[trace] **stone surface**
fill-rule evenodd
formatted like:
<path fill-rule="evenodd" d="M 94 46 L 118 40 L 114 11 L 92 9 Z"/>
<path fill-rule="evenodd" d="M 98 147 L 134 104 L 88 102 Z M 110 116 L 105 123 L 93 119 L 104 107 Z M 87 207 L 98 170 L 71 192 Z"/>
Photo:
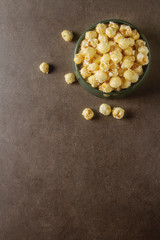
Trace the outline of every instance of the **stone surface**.
<path fill-rule="evenodd" d="M 0 0 L 0 7 L 0 217 L 0 239 L 5 240 L 109 240 L 126 240 L 130 239 L 143 240 L 160 240 L 160 155 L 159 151 L 160 143 L 160 76 L 159 72 L 160 54 L 160 23 L 159 19 L 160 5 L 160 0 L 150 1 L 140 1 L 70 0 L 46 0 L 33 1 L 29 0 Z M 72 71 L 72 57 L 77 38 L 83 31 L 96 22 L 110 18 L 117 18 L 126 20 L 137 26 L 146 36 L 150 44 L 152 55 L 152 68 L 148 78 L 143 86 L 136 93 L 125 99 L 104 101 L 89 94 L 77 83 L 69 86 L 64 82 L 64 74 Z M 99 105 L 104 102 L 125 108 L 128 117 L 120 121 L 98 114 Z M 97 119 L 90 121 L 85 121 L 80 113 L 86 107 L 90 107 L 97 112 Z M 66 43 L 61 37 L 61 31 L 68 28 L 77 34 L 74 42 Z M 39 71 L 39 66 L 44 60 L 54 66 L 53 70 L 49 75 L 43 74 Z"/>

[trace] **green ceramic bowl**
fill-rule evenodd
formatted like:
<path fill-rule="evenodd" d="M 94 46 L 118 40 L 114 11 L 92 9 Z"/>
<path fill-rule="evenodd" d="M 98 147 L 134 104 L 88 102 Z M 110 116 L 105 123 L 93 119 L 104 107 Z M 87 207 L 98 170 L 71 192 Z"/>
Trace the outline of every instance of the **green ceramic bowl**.
<path fill-rule="evenodd" d="M 85 89 L 90 93 L 98 97 L 103 98 L 110 98 L 114 99 L 115 98 L 119 98 L 124 97 L 130 94 L 134 91 L 139 88 L 139 87 L 144 81 L 144 80 L 148 74 L 150 68 L 151 62 L 151 55 L 149 46 L 148 42 L 146 38 L 141 32 L 138 28 L 131 24 L 125 21 L 117 19 L 109 19 L 97 23 L 87 29 L 80 37 L 76 45 L 74 52 L 74 56 L 77 54 L 82 40 L 83 40 L 86 32 L 91 30 L 95 28 L 98 23 L 104 23 L 106 24 L 110 22 L 110 21 L 115 22 L 119 24 L 124 24 L 128 25 L 133 29 L 137 29 L 140 35 L 140 38 L 144 40 L 146 42 L 146 46 L 147 46 L 149 50 L 149 55 L 148 53 L 149 59 L 149 64 L 143 67 L 144 73 L 140 78 L 139 81 L 131 85 L 132 86 L 127 89 L 124 89 L 118 92 L 114 91 L 110 93 L 105 93 L 95 88 L 94 88 L 89 84 L 83 78 L 80 73 L 79 70 L 78 66 L 73 62 L 73 66 L 75 75 L 78 81 L 84 89 Z"/>

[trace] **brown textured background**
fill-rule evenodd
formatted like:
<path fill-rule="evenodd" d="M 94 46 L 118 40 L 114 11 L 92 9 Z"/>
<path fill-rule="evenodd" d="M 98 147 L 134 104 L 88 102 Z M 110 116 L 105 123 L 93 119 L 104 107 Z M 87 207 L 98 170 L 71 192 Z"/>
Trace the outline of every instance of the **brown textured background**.
<path fill-rule="evenodd" d="M 160 127 L 160 66 L 160 32 L 160 1 L 141 0 L 137 1 L 73 0 L 7 0 L 0 0 L 0 7 L 0 240 L 140 240 L 160 240 L 160 156 L 159 151 L 160 143 L 159 139 Z M 149 40 L 152 54 L 152 69 L 148 78 L 143 87 L 131 96 L 125 99 L 107 101 L 111 106 L 123 106 L 128 113 L 126 118 L 120 121 L 100 115 L 93 121 L 86 121 L 82 118 L 81 113 L 84 107 L 92 107 L 97 113 L 100 104 L 105 101 L 88 94 L 78 83 L 68 86 L 64 81 L 63 77 L 65 73 L 72 71 L 72 58 L 76 40 L 70 43 L 65 43 L 61 38 L 60 34 L 63 29 L 70 29 L 79 35 L 87 28 L 98 21 L 110 18 L 118 18 L 126 20 L 139 27 Z M 55 66 L 51 74 L 45 75 L 40 72 L 38 67 L 42 61 L 46 61 Z"/>

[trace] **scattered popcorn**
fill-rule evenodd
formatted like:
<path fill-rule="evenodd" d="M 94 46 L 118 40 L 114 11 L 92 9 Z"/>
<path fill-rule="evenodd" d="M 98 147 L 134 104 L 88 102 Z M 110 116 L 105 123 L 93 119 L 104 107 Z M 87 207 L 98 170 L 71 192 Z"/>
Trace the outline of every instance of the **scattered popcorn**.
<path fill-rule="evenodd" d="M 72 41 L 73 37 L 73 33 L 72 32 L 68 30 L 64 30 L 61 34 L 62 38 L 66 41 L 68 42 Z"/>
<path fill-rule="evenodd" d="M 66 73 L 64 77 L 67 84 L 73 84 L 71 83 L 75 82 L 75 75 L 72 73 L 68 73 L 67 75 Z"/>
<path fill-rule="evenodd" d="M 131 27 L 123 24 L 121 25 L 110 21 L 108 25 L 101 23 L 97 24 L 96 29 L 86 32 L 85 38 L 81 43 L 79 51 L 74 57 L 74 61 L 76 65 L 80 65 L 80 74 L 93 88 L 97 88 L 105 93 L 109 93 L 113 91 L 121 91 L 121 89 L 126 89 L 138 81 L 141 75 L 143 75 L 143 66 L 148 64 L 149 60 L 148 56 L 149 50 L 146 46 L 146 42 L 140 38 L 140 34 L 138 33 L 136 29 L 131 29 Z M 111 108 L 108 104 L 104 103 L 100 105 L 99 110 L 100 113 L 107 116 L 112 112 L 113 117 L 117 119 L 122 119 L 124 116 L 125 110 L 120 107 L 114 107 L 112 111 Z M 61 34 L 62 38 L 67 42 L 72 41 L 73 37 L 73 33 L 65 29 Z M 91 120 L 94 116 L 94 112 L 89 108 L 85 108 L 82 113 L 82 114 L 86 120 Z M 75 76 L 72 72 L 64 75 L 65 80 L 67 84 L 72 84 L 75 80 Z M 40 64 L 39 69 L 44 73 L 49 73 L 49 64 L 44 62 Z"/>
<path fill-rule="evenodd" d="M 94 112 L 89 108 L 85 108 L 82 113 L 82 114 L 86 120 L 89 120 L 93 118 L 94 114 Z"/>
<path fill-rule="evenodd" d="M 40 64 L 39 68 L 41 72 L 48 74 L 49 72 L 49 64 L 45 62 L 44 62 Z"/>
<path fill-rule="evenodd" d="M 111 109 L 110 105 L 104 103 L 100 105 L 99 110 L 100 113 L 107 116 L 108 115 L 110 115 L 111 111 Z"/>
<path fill-rule="evenodd" d="M 123 109 L 120 107 L 115 107 L 114 109 L 113 107 L 112 113 L 113 117 L 117 119 L 122 119 L 124 117 L 124 113 L 125 113 L 124 109 Z"/>

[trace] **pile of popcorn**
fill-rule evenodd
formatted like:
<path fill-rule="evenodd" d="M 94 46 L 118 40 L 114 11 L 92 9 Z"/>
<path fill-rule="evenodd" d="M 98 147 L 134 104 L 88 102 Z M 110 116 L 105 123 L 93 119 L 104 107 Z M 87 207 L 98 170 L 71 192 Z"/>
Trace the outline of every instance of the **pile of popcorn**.
<path fill-rule="evenodd" d="M 130 87 L 132 83 L 136 83 L 139 79 L 139 78 L 143 73 L 143 66 L 148 64 L 149 61 L 148 56 L 149 49 L 146 46 L 146 42 L 141 39 L 139 34 L 136 29 L 132 30 L 130 26 L 122 24 L 123 25 L 118 25 L 117 23 L 111 22 L 108 25 L 103 23 L 97 24 L 96 29 L 91 31 L 86 32 L 84 40 L 82 40 L 79 51 L 74 57 L 74 61 L 76 65 L 80 65 L 80 72 L 82 76 L 92 87 L 97 88 L 105 93 L 109 93 L 113 91 L 119 91 Z"/>

